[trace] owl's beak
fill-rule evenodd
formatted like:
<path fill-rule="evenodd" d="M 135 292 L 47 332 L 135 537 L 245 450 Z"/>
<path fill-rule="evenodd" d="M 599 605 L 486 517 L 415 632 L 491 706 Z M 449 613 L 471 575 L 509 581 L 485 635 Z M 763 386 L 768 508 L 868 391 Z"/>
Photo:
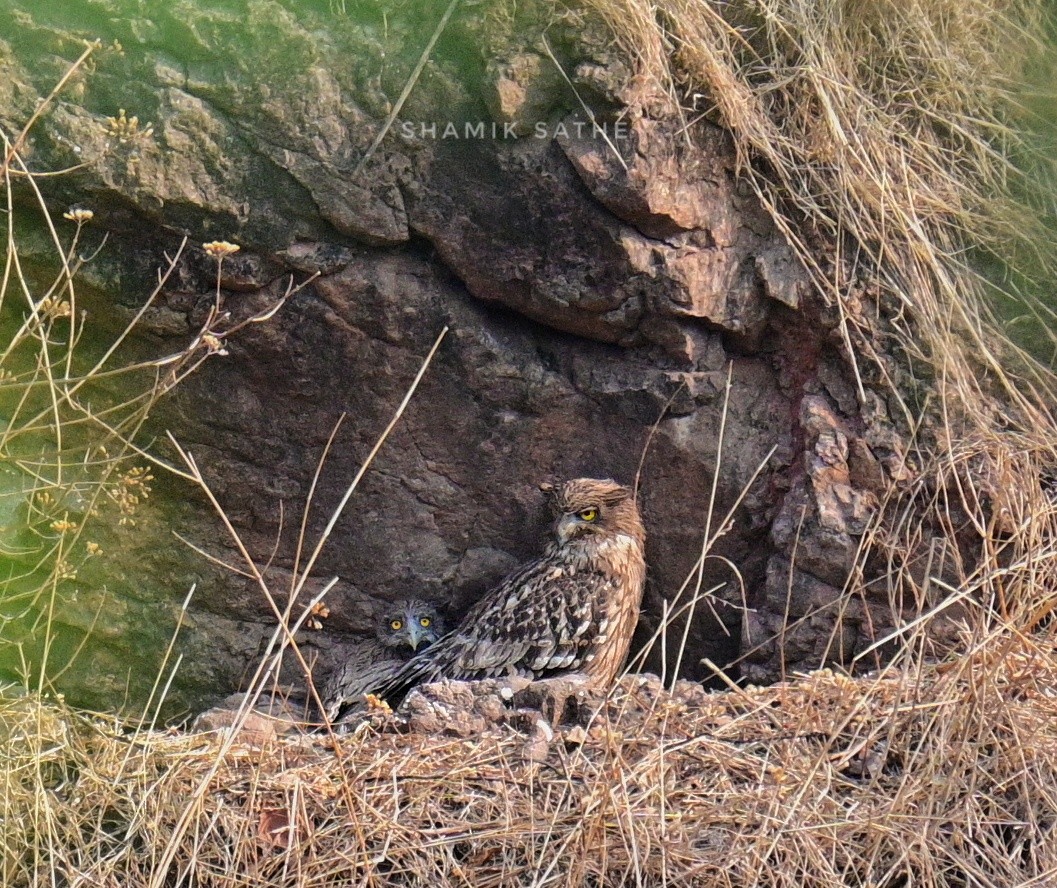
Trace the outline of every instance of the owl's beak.
<path fill-rule="evenodd" d="M 584 523 L 574 514 L 563 514 L 558 520 L 555 525 L 555 533 L 560 544 L 565 544 L 583 534 L 585 527 Z"/>
<path fill-rule="evenodd" d="M 418 625 L 417 621 L 410 623 L 408 630 L 409 643 L 412 649 L 417 651 L 418 646 L 423 639 L 425 634 L 422 628 Z"/>

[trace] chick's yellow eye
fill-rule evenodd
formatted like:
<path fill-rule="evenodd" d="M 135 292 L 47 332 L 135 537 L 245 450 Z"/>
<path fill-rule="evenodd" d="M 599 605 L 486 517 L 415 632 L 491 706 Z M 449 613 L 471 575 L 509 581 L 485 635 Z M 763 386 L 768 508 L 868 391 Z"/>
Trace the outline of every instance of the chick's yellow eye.
<path fill-rule="evenodd" d="M 582 510 L 577 513 L 580 519 L 587 522 L 591 522 L 597 519 L 598 515 L 598 510 L 592 507 Z"/>
<path fill-rule="evenodd" d="M 430 617 L 423 617 L 419 620 L 421 627 L 428 627 L 431 623 Z"/>
<path fill-rule="evenodd" d="M 395 631 L 399 631 L 403 626 L 402 620 L 398 619 L 393 619 L 390 624 L 391 629 Z"/>

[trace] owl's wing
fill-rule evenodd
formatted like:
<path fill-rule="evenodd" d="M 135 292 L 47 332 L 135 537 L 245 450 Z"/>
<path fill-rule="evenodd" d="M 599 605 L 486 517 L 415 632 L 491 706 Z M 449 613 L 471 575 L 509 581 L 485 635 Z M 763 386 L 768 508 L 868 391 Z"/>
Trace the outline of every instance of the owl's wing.
<path fill-rule="evenodd" d="M 375 690 L 394 704 L 414 685 L 441 679 L 471 680 L 512 675 L 540 678 L 554 672 L 577 670 L 607 631 L 605 605 L 612 595 L 617 581 L 598 572 L 573 570 L 543 559 L 531 563 L 507 579 L 477 604 L 455 630 L 409 661 L 388 681 Z"/>
<path fill-rule="evenodd" d="M 408 660 L 394 655 L 394 650 L 386 647 L 373 639 L 356 647 L 342 665 L 331 674 L 324 686 L 321 696 L 328 719 L 335 720 L 342 709 L 363 701 L 363 696 L 394 676 Z"/>

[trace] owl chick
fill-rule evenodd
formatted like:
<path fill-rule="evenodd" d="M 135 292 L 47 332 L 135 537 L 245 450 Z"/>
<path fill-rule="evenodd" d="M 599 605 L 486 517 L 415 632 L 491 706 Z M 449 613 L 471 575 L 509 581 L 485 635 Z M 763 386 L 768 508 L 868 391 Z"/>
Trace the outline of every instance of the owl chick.
<path fill-rule="evenodd" d="M 416 655 L 373 691 L 395 706 L 413 685 L 444 679 L 469 680 L 516 675 L 536 679 L 575 672 L 596 688 L 608 688 L 624 664 L 639 614 L 645 579 L 644 530 L 632 490 L 611 480 L 576 479 L 549 490 L 556 515 L 552 539 L 541 556 L 520 567 L 482 598 L 451 633 Z"/>
<path fill-rule="evenodd" d="M 334 721 L 340 712 L 362 702 L 364 694 L 371 691 L 400 667 L 417 651 L 423 650 L 440 638 L 445 633 L 443 622 L 433 605 L 418 599 L 396 601 L 376 627 L 375 637 L 358 646 L 340 667 L 334 671 L 324 686 L 321 696 L 328 719 Z"/>

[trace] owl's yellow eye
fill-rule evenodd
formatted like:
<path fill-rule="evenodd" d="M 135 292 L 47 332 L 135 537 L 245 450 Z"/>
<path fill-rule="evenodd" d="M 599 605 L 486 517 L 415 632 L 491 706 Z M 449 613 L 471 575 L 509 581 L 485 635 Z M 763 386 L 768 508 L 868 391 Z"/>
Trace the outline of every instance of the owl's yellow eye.
<path fill-rule="evenodd" d="M 421 627 L 428 627 L 431 623 L 431 619 L 428 617 L 423 617 L 419 620 Z"/>
<path fill-rule="evenodd" d="M 403 621 L 399 619 L 393 619 L 390 624 L 391 629 L 394 631 L 398 631 L 403 628 Z"/>
<path fill-rule="evenodd" d="M 598 509 L 593 507 L 579 511 L 577 514 L 580 519 L 586 522 L 591 522 L 596 520 L 598 516 Z"/>

